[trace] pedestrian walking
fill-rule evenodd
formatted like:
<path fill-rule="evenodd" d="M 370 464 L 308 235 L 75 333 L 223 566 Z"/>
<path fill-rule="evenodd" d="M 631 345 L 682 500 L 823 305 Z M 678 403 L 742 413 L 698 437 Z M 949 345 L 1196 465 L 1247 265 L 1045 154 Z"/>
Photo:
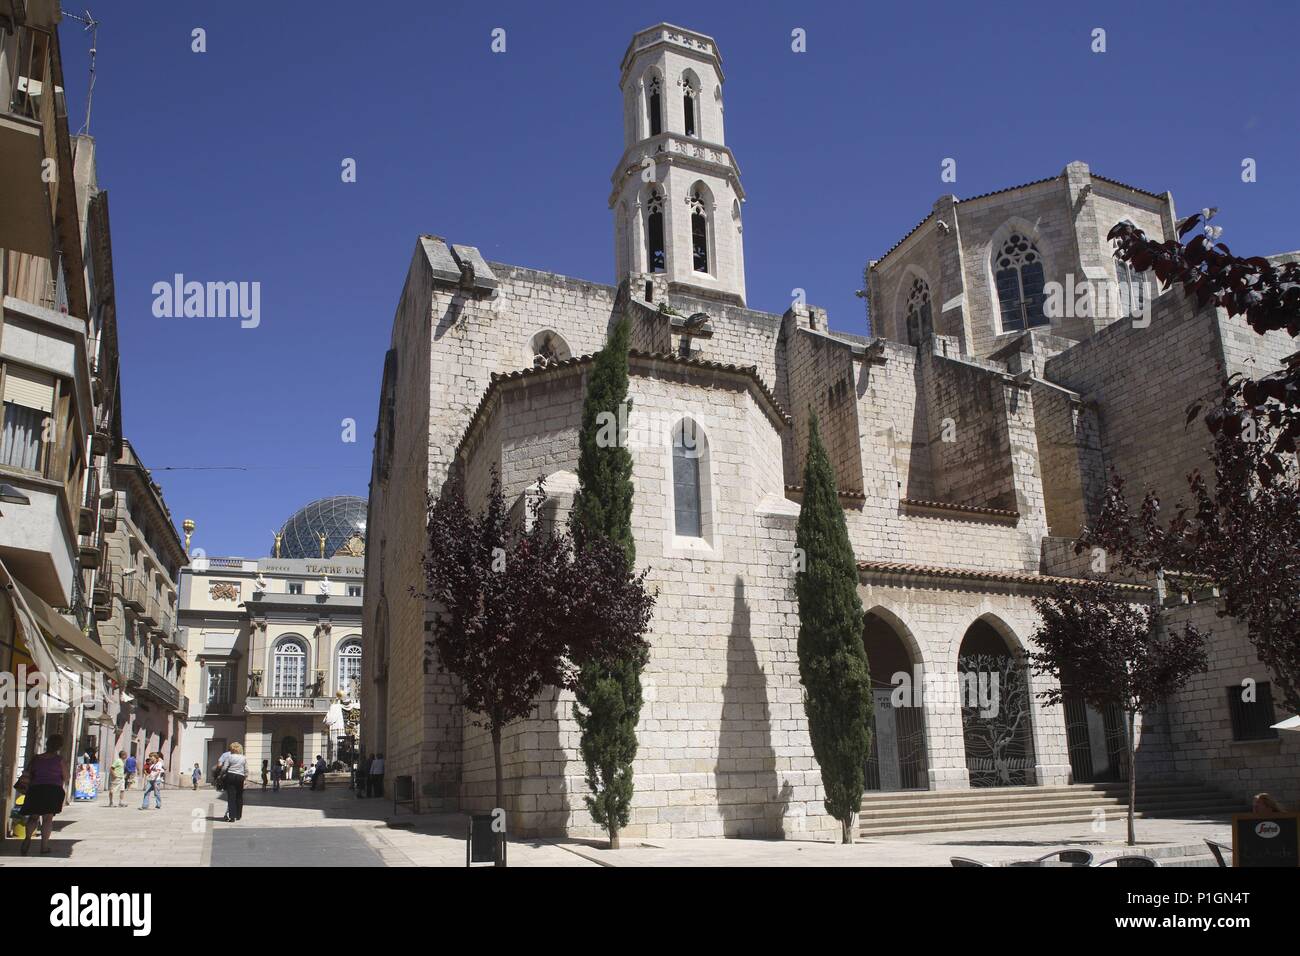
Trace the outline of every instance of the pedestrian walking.
<path fill-rule="evenodd" d="M 124 795 L 126 777 L 125 764 L 126 752 L 121 750 L 109 766 L 108 783 L 108 807 L 116 806 L 121 807 L 125 806 Z M 117 799 L 116 805 L 114 801 L 115 794 Z"/>
<path fill-rule="evenodd" d="M 125 783 L 126 790 L 133 789 L 135 778 L 138 772 L 138 764 L 135 756 L 131 755 L 126 758 L 125 763 L 126 778 Z"/>
<path fill-rule="evenodd" d="M 283 766 L 282 759 L 276 759 L 271 768 L 272 786 L 273 792 L 278 792 L 280 788 L 280 782 L 283 775 Z"/>
<path fill-rule="evenodd" d="M 155 809 L 161 809 L 161 791 L 165 766 L 160 754 L 151 754 L 146 764 L 145 780 L 146 784 L 140 809 L 146 810 L 150 793 L 154 795 Z"/>
<path fill-rule="evenodd" d="M 377 753 L 373 759 L 368 772 L 368 794 L 382 798 L 384 794 L 384 786 L 383 781 L 385 765 L 383 753 Z"/>
<path fill-rule="evenodd" d="M 194 791 L 197 791 L 198 786 L 201 779 L 202 775 L 199 763 L 196 762 L 193 767 L 191 774 L 192 783 Z"/>
<path fill-rule="evenodd" d="M 291 754 L 286 754 L 285 760 L 286 772 L 286 781 L 292 780 L 295 766 L 295 762 Z"/>
<path fill-rule="evenodd" d="M 364 759 L 357 769 L 357 792 L 359 798 L 366 798 L 370 796 L 370 789 L 369 776 L 371 768 L 373 764 L 374 754 L 369 754 Z"/>
<path fill-rule="evenodd" d="M 222 755 L 220 765 L 227 798 L 227 812 L 225 818 L 226 822 L 237 822 L 242 818 L 243 800 L 243 790 L 247 772 L 247 762 L 241 743 L 235 742 L 230 744 L 228 751 Z"/>
<path fill-rule="evenodd" d="M 269 760 L 264 759 L 262 763 L 261 776 L 261 782 L 262 790 L 266 790 L 269 777 Z"/>
<path fill-rule="evenodd" d="M 323 790 L 325 786 L 325 776 L 327 768 L 323 756 L 318 754 L 315 765 L 312 786 L 312 790 Z"/>
<path fill-rule="evenodd" d="M 42 832 L 40 853 L 44 855 L 50 853 L 49 842 L 54 818 L 62 809 L 66 792 L 68 772 L 60 752 L 63 745 L 63 736 L 56 734 L 48 738 L 46 751 L 32 758 L 27 765 L 26 772 L 30 779 L 23 807 L 23 814 L 27 819 L 26 831 L 20 853 L 24 856 L 28 855 L 32 836 L 38 821 Z"/>

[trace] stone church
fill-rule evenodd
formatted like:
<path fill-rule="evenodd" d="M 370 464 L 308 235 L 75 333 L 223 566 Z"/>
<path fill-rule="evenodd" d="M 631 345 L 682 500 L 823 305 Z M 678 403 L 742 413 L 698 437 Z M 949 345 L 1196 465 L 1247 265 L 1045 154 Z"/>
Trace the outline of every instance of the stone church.
<path fill-rule="evenodd" d="M 1051 177 L 966 199 L 941 196 L 915 228 L 865 269 L 872 338 L 832 331 L 825 310 L 798 301 L 781 315 L 748 307 L 744 271 L 744 186 L 724 132 L 723 63 L 713 38 L 663 23 L 635 34 L 621 62 L 624 146 L 611 175 L 614 285 L 485 260 L 476 247 L 429 234 L 417 239 L 384 364 L 369 501 L 364 628 L 374 639 L 363 665 L 363 746 L 386 755 L 390 779 L 417 810 L 488 810 L 494 786 L 490 742 L 427 647 L 432 610 L 409 594 L 420 581 L 425 500 L 458 473 L 473 504 L 482 502 L 492 468 L 517 509 L 540 476 L 563 512 L 576 485 L 577 437 L 590 360 L 620 317 L 631 319 L 630 382 L 636 552 L 659 596 L 648 642 L 631 838 L 762 835 L 832 838 L 804 715 L 796 652 L 798 621 L 792 559 L 811 409 L 819 416 L 859 564 L 864 638 L 878 700 L 866 799 L 892 791 L 1055 788 L 1120 779 L 1124 738 L 1115 714 L 1041 702 L 1042 678 L 1015 669 L 1036 628 L 1031 599 L 1091 570 L 1071 548 L 1113 469 L 1175 501 L 1188 471 L 1204 461 L 1204 435 L 1182 424 L 1186 404 L 1214 390 L 1221 367 L 1259 372 L 1282 363 L 1291 347 L 1286 337 L 1261 337 L 1225 315 L 1145 285 L 1114 258 L 1105 234 L 1124 218 L 1156 236 L 1174 236 L 1173 197 L 1104 178 L 1077 161 Z M 1236 802 L 1254 788 L 1296 800 L 1300 741 L 1279 738 L 1265 673 L 1239 625 L 1217 617 L 1213 594 L 1168 607 L 1172 622 L 1190 619 L 1215 631 L 1211 670 L 1141 727 L 1141 778 L 1205 788 Z M 585 785 L 571 695 L 550 693 L 503 740 L 512 832 L 598 836 L 583 804 Z M 954 690 L 962 658 L 999 662 L 1022 683 L 1014 721 L 995 740 Z M 1250 677 L 1262 692 L 1248 704 L 1233 690 Z M 1153 600 L 1150 589 L 1132 585 L 1135 601 Z M 894 688 L 910 680 L 902 707 Z"/>

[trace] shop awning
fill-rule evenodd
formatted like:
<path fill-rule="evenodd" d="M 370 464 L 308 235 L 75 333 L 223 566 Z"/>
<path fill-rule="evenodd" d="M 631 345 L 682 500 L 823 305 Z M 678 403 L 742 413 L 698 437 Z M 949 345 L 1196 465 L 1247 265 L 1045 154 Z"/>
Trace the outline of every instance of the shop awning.
<path fill-rule="evenodd" d="M 24 599 L 43 631 L 69 651 L 84 658 L 96 667 L 108 674 L 117 670 L 114 657 L 88 637 L 73 623 L 65 619 L 20 582 L 13 580 L 14 584 Z"/>
<path fill-rule="evenodd" d="M 30 656 L 36 668 L 45 678 L 46 707 L 56 712 L 64 710 L 83 698 L 86 692 L 80 676 L 86 669 L 58 639 L 65 636 L 52 634 L 52 625 L 46 623 L 46 618 L 59 618 L 48 606 L 16 580 L 0 561 L 0 582 L 9 597 L 16 621 L 22 633 L 23 648 Z M 102 657 L 103 651 L 87 639 L 73 626 L 64 621 L 65 631 L 71 629 L 83 642 L 93 645 Z"/>

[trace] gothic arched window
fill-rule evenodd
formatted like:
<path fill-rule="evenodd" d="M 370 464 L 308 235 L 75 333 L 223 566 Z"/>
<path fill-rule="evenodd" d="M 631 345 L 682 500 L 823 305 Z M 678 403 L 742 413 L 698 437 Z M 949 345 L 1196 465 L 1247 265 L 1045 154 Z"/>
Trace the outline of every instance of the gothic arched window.
<path fill-rule="evenodd" d="M 707 198 L 702 189 L 697 185 L 686 200 L 691 212 L 692 259 L 694 272 L 709 273 L 709 235 L 707 211 Z"/>
<path fill-rule="evenodd" d="M 570 357 L 570 351 L 563 338 L 553 331 L 548 329 L 537 333 L 532 339 L 533 365 L 539 367 L 556 362 L 562 361 Z"/>
<path fill-rule="evenodd" d="M 361 663 L 362 649 L 360 640 L 354 639 L 349 639 L 340 646 L 337 653 L 337 673 L 338 679 L 337 690 L 349 696 L 354 696 L 358 690 L 361 678 Z"/>
<path fill-rule="evenodd" d="M 653 189 L 646 203 L 646 212 L 647 264 L 650 272 L 666 272 L 664 234 L 664 202 L 663 193 Z"/>
<path fill-rule="evenodd" d="M 273 658 L 272 696 L 282 697 L 302 697 L 306 689 L 307 655 L 305 645 L 300 641 L 292 638 L 281 641 L 275 648 Z"/>
<path fill-rule="evenodd" d="M 908 296 L 906 310 L 906 322 L 908 345 L 918 346 L 932 334 L 932 315 L 930 293 L 927 283 L 919 276 L 915 276 Z"/>
<path fill-rule="evenodd" d="M 683 99 L 684 133 L 688 136 L 696 137 L 701 135 L 700 131 L 699 100 L 698 96 L 699 84 L 693 73 L 687 71 L 682 77 L 680 83 Z"/>
<path fill-rule="evenodd" d="M 1116 256 L 1114 260 L 1118 285 L 1119 319 L 1144 313 L 1147 296 L 1147 288 L 1144 274 L 1133 269 L 1122 259 Z"/>
<path fill-rule="evenodd" d="M 692 419 L 684 419 L 673 428 L 672 439 L 674 530 L 677 536 L 703 538 L 703 511 L 701 466 L 707 452 L 707 442 L 702 430 Z"/>
<path fill-rule="evenodd" d="M 662 131 L 662 82 L 657 75 L 652 77 L 647 87 L 647 108 L 649 124 L 649 136 L 656 136 Z"/>
<path fill-rule="evenodd" d="M 1032 240 L 1021 233 L 1013 233 L 994 252 L 993 265 L 1000 310 L 1002 332 L 1015 331 L 1050 324 L 1044 313 L 1044 271 L 1041 255 Z"/>

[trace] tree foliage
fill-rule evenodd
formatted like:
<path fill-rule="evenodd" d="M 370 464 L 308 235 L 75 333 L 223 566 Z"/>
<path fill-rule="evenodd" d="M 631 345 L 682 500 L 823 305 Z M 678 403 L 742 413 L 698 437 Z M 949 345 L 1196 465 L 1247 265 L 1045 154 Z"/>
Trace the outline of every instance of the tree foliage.
<path fill-rule="evenodd" d="M 1125 712 L 1129 781 L 1128 842 L 1135 843 L 1135 812 L 1137 783 L 1135 721 L 1138 713 L 1147 713 L 1184 686 L 1191 677 L 1206 670 L 1205 635 L 1188 623 L 1180 633 L 1161 627 L 1158 607 L 1138 605 L 1123 596 L 1116 585 L 1106 582 L 1058 585 L 1052 596 L 1032 600 L 1041 620 L 1033 638 L 1037 650 L 1029 655 L 1033 670 L 1056 679 L 1053 685 L 1038 694 L 1050 704 L 1060 705 L 1068 693 L 1075 693 L 1098 710 L 1115 703 Z"/>
<path fill-rule="evenodd" d="M 841 823 L 843 842 L 852 842 L 852 824 L 860 808 L 864 784 L 864 769 L 870 750 L 870 725 L 873 703 L 870 677 L 863 639 L 864 613 L 857 591 L 859 575 L 833 473 L 814 415 L 811 421 L 802 503 L 796 534 L 796 549 L 804 567 L 795 575 L 800 623 L 798 638 L 799 667 L 812 746 L 821 771 L 827 812 Z"/>
<path fill-rule="evenodd" d="M 1202 577 L 1219 589 L 1225 614 L 1245 621 L 1251 643 L 1277 683 L 1290 710 L 1300 711 L 1300 532 L 1300 491 L 1295 453 L 1300 435 L 1300 361 L 1293 359 L 1284 368 L 1253 378 L 1236 373 L 1227 378 L 1217 399 L 1206 408 L 1199 402 L 1188 407 L 1188 425 L 1202 415 L 1212 438 L 1210 476 L 1194 471 L 1188 478 L 1191 502 L 1178 508 L 1164 529 L 1149 516 L 1128 521 L 1121 485 L 1112 487 L 1109 514 L 1103 513 L 1097 540 L 1130 530 L 1135 540 L 1151 540 L 1166 566 Z M 1261 257 L 1240 258 L 1212 237 L 1219 229 L 1207 225 L 1216 210 L 1204 210 L 1179 224 L 1179 239 L 1156 242 L 1130 223 L 1120 223 L 1109 232 L 1119 256 L 1140 271 L 1151 269 L 1166 288 L 1179 284 L 1202 305 L 1213 304 L 1244 318 L 1254 332 L 1300 335 L 1300 262 L 1272 263 Z M 1183 241 L 1200 224 L 1206 233 Z"/>
<path fill-rule="evenodd" d="M 638 592 L 641 634 L 647 628 L 653 599 L 644 600 L 644 572 L 634 579 L 635 544 L 632 532 L 632 459 L 624 432 L 631 408 L 628 392 L 629 321 L 625 317 L 616 324 L 605 347 L 596 355 L 588 381 L 579 440 L 578 486 L 569 523 L 579 553 L 585 555 L 599 544 L 618 550 L 623 559 L 624 588 Z M 586 780 L 590 793 L 585 800 L 594 821 L 606 828 L 612 848 L 619 846 L 618 832 L 629 823 L 634 785 L 633 765 L 638 746 L 636 730 L 642 704 L 641 674 L 649 652 L 643 640 L 626 654 L 585 662 L 575 689 L 576 702 L 575 717 L 581 733 L 580 748 L 586 768 Z M 607 625 L 600 619 L 588 624 L 596 630 Z"/>
<path fill-rule="evenodd" d="M 528 519 L 521 528 L 510 521 L 498 476 L 494 471 L 485 509 L 475 515 L 468 511 L 459 482 L 449 482 L 440 497 L 430 500 L 427 521 L 428 548 L 423 561 L 425 597 L 439 605 L 431 643 L 439 668 L 457 677 L 462 703 L 492 735 L 497 783 L 497 806 L 504 806 L 500 738 L 502 727 L 532 714 L 537 697 L 549 687 L 574 689 L 581 667 L 591 662 L 619 660 L 644 652 L 643 636 L 653 600 L 644 590 L 641 579 L 631 577 L 623 550 L 604 540 L 591 541 L 578 553 L 567 533 L 557 533 L 541 515 L 546 496 L 542 481 L 528 505 Z"/>

